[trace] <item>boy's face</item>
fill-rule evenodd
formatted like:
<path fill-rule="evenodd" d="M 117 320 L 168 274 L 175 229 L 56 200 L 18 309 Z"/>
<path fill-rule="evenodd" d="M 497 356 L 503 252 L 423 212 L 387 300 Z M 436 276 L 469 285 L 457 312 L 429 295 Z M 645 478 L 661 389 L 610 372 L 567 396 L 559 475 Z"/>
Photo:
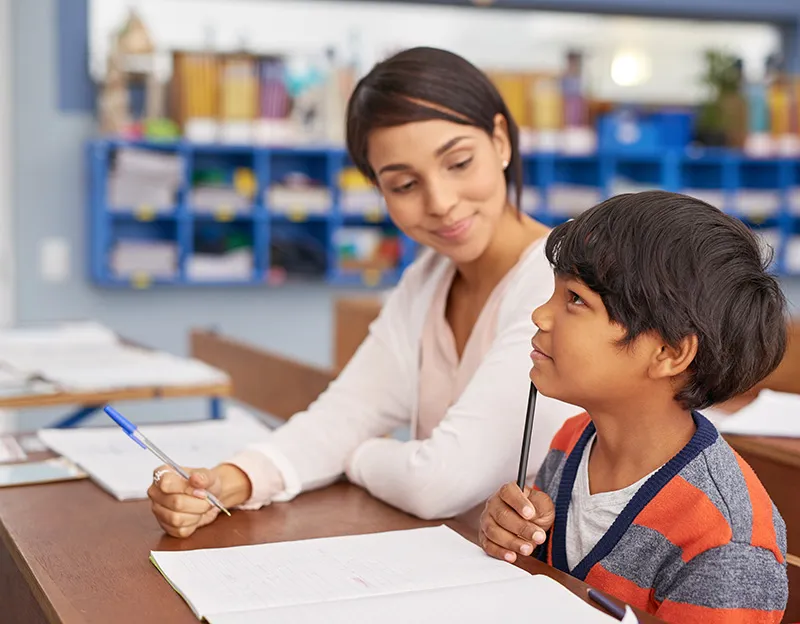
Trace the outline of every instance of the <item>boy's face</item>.
<path fill-rule="evenodd" d="M 532 320 L 539 330 L 533 338 L 531 380 L 542 394 L 590 410 L 599 410 L 630 399 L 637 402 L 647 391 L 648 381 L 652 381 L 652 370 L 662 343 L 650 335 L 641 335 L 629 345 L 619 345 L 626 334 L 626 329 L 610 320 L 601 297 L 575 278 L 556 276 L 554 293 L 550 300 L 532 313 Z"/>

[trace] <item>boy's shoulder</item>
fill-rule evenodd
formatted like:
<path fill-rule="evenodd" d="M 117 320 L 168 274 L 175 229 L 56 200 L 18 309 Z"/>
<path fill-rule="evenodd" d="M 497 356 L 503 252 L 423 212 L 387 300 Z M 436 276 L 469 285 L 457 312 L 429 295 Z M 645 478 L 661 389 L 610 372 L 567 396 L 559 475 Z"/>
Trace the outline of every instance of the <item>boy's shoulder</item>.
<path fill-rule="evenodd" d="M 569 455 L 580 439 L 587 427 L 592 422 L 590 417 L 587 412 L 583 412 L 567 419 L 552 439 L 550 447 L 551 450 L 559 451 L 565 455 Z"/>
<path fill-rule="evenodd" d="M 785 524 L 763 485 L 751 467 L 718 435 L 715 441 L 700 452 L 679 471 L 638 515 L 634 523 L 647 526 L 659 532 L 682 551 L 681 557 L 686 561 L 701 553 L 730 544 L 737 544 L 770 551 L 781 564 L 786 552 Z"/>

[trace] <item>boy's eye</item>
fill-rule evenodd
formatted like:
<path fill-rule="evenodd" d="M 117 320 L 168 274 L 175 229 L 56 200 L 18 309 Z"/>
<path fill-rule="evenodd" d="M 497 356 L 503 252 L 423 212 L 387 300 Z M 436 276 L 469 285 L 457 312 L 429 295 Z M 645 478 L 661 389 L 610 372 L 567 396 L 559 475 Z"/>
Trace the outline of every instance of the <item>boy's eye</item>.
<path fill-rule="evenodd" d="M 584 305 L 584 302 L 580 296 L 576 293 L 570 290 L 568 293 L 568 303 L 575 305 Z"/>

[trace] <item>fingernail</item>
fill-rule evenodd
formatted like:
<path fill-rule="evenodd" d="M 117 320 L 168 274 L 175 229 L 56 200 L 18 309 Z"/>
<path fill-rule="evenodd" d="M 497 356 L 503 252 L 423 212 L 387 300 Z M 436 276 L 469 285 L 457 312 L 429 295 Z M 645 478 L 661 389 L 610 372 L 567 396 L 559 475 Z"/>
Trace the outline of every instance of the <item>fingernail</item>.
<path fill-rule="evenodd" d="M 504 556 L 505 560 L 511 563 L 515 562 L 516 557 L 515 553 L 507 552 Z"/>
<path fill-rule="evenodd" d="M 193 495 L 198 498 L 205 499 L 207 497 L 205 490 L 196 489 L 193 491 Z"/>
<path fill-rule="evenodd" d="M 529 544 L 523 544 L 520 548 L 521 555 L 522 554 L 526 556 L 527 556 L 531 554 L 533 549 L 531 545 Z"/>
<path fill-rule="evenodd" d="M 541 531 L 536 531 L 533 536 L 533 541 L 538 544 L 542 544 L 545 540 L 545 533 Z"/>
<path fill-rule="evenodd" d="M 523 510 L 523 515 L 524 517 L 529 519 L 533 517 L 534 513 L 534 509 L 531 507 L 525 507 Z"/>

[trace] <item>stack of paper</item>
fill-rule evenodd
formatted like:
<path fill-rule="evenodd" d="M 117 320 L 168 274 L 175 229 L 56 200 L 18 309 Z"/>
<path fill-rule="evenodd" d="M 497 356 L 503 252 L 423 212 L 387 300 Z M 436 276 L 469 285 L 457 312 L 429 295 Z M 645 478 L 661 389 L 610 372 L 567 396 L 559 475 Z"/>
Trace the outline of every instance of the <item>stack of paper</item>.
<path fill-rule="evenodd" d="M 445 526 L 405 531 L 218 549 L 172 552 L 151 552 L 151 560 L 197 615 L 212 624 L 276 624 L 378 622 L 385 624 L 422 624 L 448 622 L 484 624 L 501 620 L 508 605 L 517 605 L 523 614 L 530 610 L 530 622 L 608 624 L 617 621 L 590 606 L 553 580 L 542 576 L 532 576 L 517 567 L 486 556 L 482 550 Z"/>
<path fill-rule="evenodd" d="M 184 358 L 166 353 L 144 349 L 122 343 L 112 331 L 95 323 L 68 323 L 49 327 L 8 330 L 0 332 L 0 360 L 8 377 L 26 379 L 37 378 L 66 391 L 89 391 L 154 386 L 212 385 L 227 382 L 228 376 L 223 372 L 195 359 Z M 0 372 L 0 393 L 2 393 L 4 377 Z M 37 391 L 47 391 L 41 381 L 42 389 Z"/>
<path fill-rule="evenodd" d="M 770 390 L 762 390 L 754 401 L 737 412 L 729 416 L 715 418 L 719 430 L 724 433 L 757 436 L 800 437 L 800 395 L 796 394 L 777 392 Z"/>
<path fill-rule="evenodd" d="M 159 153 L 154 151 L 134 148 L 123 148 L 117 151 L 115 164 L 108 180 L 108 202 L 112 210 L 137 208 L 144 205 L 157 212 L 167 212 L 173 210 L 176 202 L 176 196 L 182 179 L 183 157 L 177 154 Z"/>
<path fill-rule="evenodd" d="M 137 445 L 118 426 L 110 428 L 52 429 L 41 430 L 38 435 L 42 442 L 53 451 L 68 458 L 83 469 L 99 485 L 119 500 L 146 499 L 146 492 L 152 481 L 153 472 L 162 462 L 151 453 Z M 249 444 L 266 441 L 271 431 L 255 419 L 230 410 L 229 417 L 223 420 L 170 425 L 143 426 L 138 429 L 166 454 L 180 465 L 188 467 L 212 467 L 226 460 Z"/>
<path fill-rule="evenodd" d="M 114 275 L 118 278 L 130 278 L 140 274 L 150 278 L 165 279 L 173 279 L 177 276 L 180 251 L 177 242 L 173 240 L 154 240 L 120 239 L 114 245 L 110 254 L 109 265 Z"/>

